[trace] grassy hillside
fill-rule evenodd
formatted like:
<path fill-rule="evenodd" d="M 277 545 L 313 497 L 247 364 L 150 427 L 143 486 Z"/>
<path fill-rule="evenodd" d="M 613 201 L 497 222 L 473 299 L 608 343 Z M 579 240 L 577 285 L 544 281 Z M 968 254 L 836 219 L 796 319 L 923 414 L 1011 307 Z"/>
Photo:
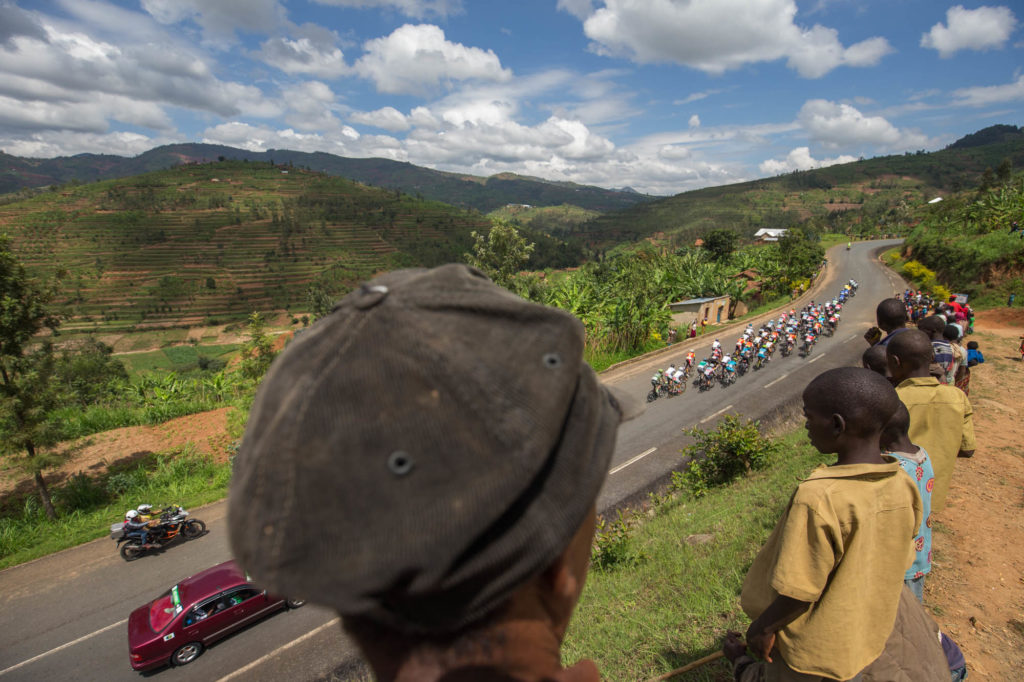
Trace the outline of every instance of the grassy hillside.
<path fill-rule="evenodd" d="M 31 187 L 125 177 L 172 167 L 184 163 L 205 163 L 222 159 L 287 164 L 431 199 L 462 207 L 487 212 L 508 204 L 556 205 L 571 203 L 596 211 L 618 210 L 649 200 L 648 196 L 629 191 L 612 190 L 563 182 L 554 182 L 512 174 L 500 174 L 488 178 L 437 171 L 407 163 L 378 158 L 348 158 L 320 152 L 312 153 L 283 150 L 256 152 L 219 145 L 195 144 L 178 144 L 158 147 L 133 158 L 88 154 L 50 159 L 27 159 L 0 153 L 0 193 L 9 193 Z"/>
<path fill-rule="evenodd" d="M 983 305 L 1003 305 L 1011 293 L 1021 296 L 1024 291 L 1024 231 L 1019 227 L 1024 221 L 1024 176 L 1019 175 L 1006 182 L 955 195 L 938 204 L 925 206 L 918 213 L 920 222 L 907 237 L 904 250 L 906 273 L 920 285 L 930 286 L 932 281 L 954 287 L 957 292 L 970 294 L 971 303 Z M 918 267 L 911 265 L 916 260 Z"/>
<path fill-rule="evenodd" d="M 121 180 L 113 180 L 42 193 L 32 198 L 0 206 L 0 230 L 11 236 L 17 255 L 36 274 L 62 274 L 60 301 L 73 318 L 65 328 L 89 327 L 105 331 L 200 323 L 214 319 L 239 319 L 254 310 L 309 310 L 305 291 L 314 283 L 333 296 L 379 271 L 414 265 L 428 266 L 459 259 L 470 246 L 469 232 L 490 226 L 481 214 L 317 173 L 276 167 L 261 163 L 225 162 L 181 167 Z"/>
<path fill-rule="evenodd" d="M 608 248 L 618 243 L 650 238 L 674 246 L 687 245 L 711 229 L 726 228 L 748 237 L 761 228 L 783 228 L 803 224 L 822 231 L 858 234 L 903 233 L 914 221 L 912 209 L 938 196 L 977 185 L 986 170 L 994 169 L 1007 159 L 1017 168 L 1024 166 L 1024 132 L 1012 126 L 995 126 L 966 137 L 943 150 L 882 157 L 754 181 L 687 192 L 595 218 L 580 228 L 580 234 L 593 246 Z"/>

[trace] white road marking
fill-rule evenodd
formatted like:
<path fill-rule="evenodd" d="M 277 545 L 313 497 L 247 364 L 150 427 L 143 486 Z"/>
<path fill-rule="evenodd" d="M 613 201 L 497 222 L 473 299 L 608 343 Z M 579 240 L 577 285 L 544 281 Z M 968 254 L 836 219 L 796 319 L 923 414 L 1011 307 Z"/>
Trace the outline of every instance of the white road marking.
<path fill-rule="evenodd" d="M 857 337 L 860 334 L 855 333 L 853 334 L 845 339 L 844 338 L 844 343 Z"/>
<path fill-rule="evenodd" d="M 789 373 L 787 373 L 783 375 L 765 385 L 765 388 L 768 388 L 784 379 L 789 376 Z"/>
<path fill-rule="evenodd" d="M 822 358 L 826 355 L 824 354 L 820 354 L 813 359 L 808 362 L 808 364 L 813 363 Z"/>
<path fill-rule="evenodd" d="M 609 472 L 609 476 L 622 470 L 656 451 L 657 447 L 652 447 L 646 451 L 632 458 L 626 462 L 613 468 Z"/>
<path fill-rule="evenodd" d="M 29 659 L 0 671 L 0 676 L 32 663 L 45 657 L 75 645 L 85 640 L 124 624 L 127 623 L 128 619 L 124 619 L 120 621 L 83 636 Z"/>
<path fill-rule="evenodd" d="M 727 406 L 700 421 L 699 423 L 703 424 L 733 408 L 732 404 Z"/>
<path fill-rule="evenodd" d="M 268 660 L 314 636 L 323 630 L 340 622 L 340 617 L 336 617 L 290 642 L 221 678 L 216 682 L 224 682 L 238 677 L 261 665 Z"/>

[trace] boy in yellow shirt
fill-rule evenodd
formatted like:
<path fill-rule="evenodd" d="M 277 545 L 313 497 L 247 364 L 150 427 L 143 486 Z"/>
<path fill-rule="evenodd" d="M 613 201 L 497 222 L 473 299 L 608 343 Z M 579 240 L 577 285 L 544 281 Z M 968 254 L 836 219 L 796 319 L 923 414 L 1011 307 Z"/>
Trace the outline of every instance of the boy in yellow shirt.
<path fill-rule="evenodd" d="M 741 595 L 741 606 L 753 620 L 745 636 L 750 649 L 767 662 L 763 664 L 747 659 L 747 665 L 764 666 L 767 680 L 850 680 L 881 655 L 896 619 L 905 571 L 914 559 L 913 541 L 922 519 L 921 501 L 914 484 L 892 457 L 882 456 L 878 441 L 882 429 L 900 405 L 894 389 L 885 378 L 865 368 L 837 368 L 821 374 L 808 385 L 803 395 L 806 426 L 811 443 L 822 453 L 837 453 L 837 463 L 817 469 L 801 482 L 777 525 L 748 572 Z"/>

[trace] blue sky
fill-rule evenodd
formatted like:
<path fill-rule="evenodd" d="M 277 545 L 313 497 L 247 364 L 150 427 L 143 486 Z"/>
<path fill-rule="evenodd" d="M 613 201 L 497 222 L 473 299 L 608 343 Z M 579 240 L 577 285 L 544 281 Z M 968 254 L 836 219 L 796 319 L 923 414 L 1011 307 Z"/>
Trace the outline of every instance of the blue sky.
<path fill-rule="evenodd" d="M 938 149 L 966 134 L 995 123 L 1024 124 L 1024 7 L 1015 2 L 951 4 L 932 0 L 276 0 L 0 0 L 0 149 L 21 156 L 47 157 L 88 152 L 135 155 L 160 144 L 186 141 L 224 144 L 256 150 L 287 148 L 357 157 L 385 157 L 443 170 L 488 175 L 505 171 L 663 195 L 889 153 Z"/>

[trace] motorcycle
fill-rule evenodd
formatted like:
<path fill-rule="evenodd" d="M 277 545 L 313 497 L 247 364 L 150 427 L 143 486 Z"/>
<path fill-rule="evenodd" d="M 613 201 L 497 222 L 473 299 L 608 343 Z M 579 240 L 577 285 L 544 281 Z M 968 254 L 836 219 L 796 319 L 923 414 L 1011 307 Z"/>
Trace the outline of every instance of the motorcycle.
<path fill-rule="evenodd" d="M 111 524 L 111 539 L 115 540 L 121 556 L 126 561 L 134 561 L 151 549 L 160 549 L 180 535 L 187 540 L 194 539 L 203 535 L 206 529 L 205 523 L 199 519 L 189 518 L 189 512 L 176 504 L 161 511 L 159 525 L 149 529 L 148 543 L 144 545 L 140 537 L 134 532 L 128 531 L 123 522 Z"/>

